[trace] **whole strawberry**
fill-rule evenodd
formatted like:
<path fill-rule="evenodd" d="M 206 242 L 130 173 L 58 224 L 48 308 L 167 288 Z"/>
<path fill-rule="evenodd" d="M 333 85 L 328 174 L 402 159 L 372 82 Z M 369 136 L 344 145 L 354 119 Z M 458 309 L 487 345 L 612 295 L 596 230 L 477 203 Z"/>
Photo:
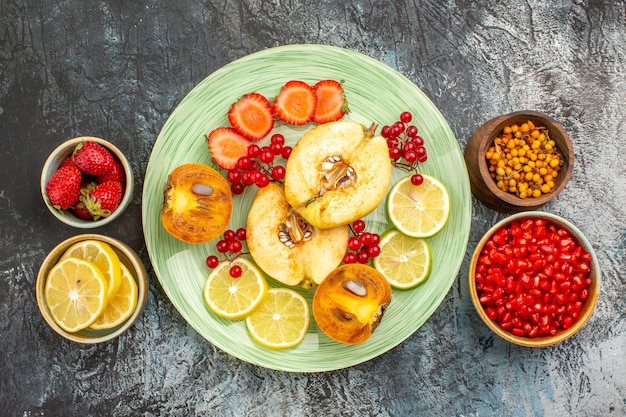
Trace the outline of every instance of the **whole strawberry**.
<path fill-rule="evenodd" d="M 73 214 L 77 217 L 81 219 L 90 221 L 94 220 L 94 218 L 90 211 L 86 208 L 83 202 L 79 201 L 71 210 Z"/>
<path fill-rule="evenodd" d="M 114 157 L 114 164 L 112 170 L 104 174 L 96 176 L 95 181 L 99 184 L 109 181 L 116 181 L 124 184 L 125 180 L 125 173 L 124 168 L 121 163 L 118 159 Z"/>
<path fill-rule="evenodd" d="M 84 173 L 90 175 L 103 175 L 113 170 L 115 161 L 113 156 L 108 149 L 96 142 L 90 141 L 86 141 L 76 146 L 73 155 L 74 162 L 79 169 Z"/>
<path fill-rule="evenodd" d="M 68 209 L 74 206 L 79 200 L 82 175 L 78 168 L 74 166 L 67 165 L 59 168 L 50 178 L 46 183 L 45 190 L 48 199 L 53 206 L 58 209 Z"/>
<path fill-rule="evenodd" d="M 97 185 L 92 190 L 84 189 L 82 195 L 80 196 L 80 200 L 92 215 L 95 221 L 102 217 L 107 217 L 113 213 L 120 204 L 122 198 L 123 188 L 122 184 L 117 181 L 110 181 Z"/>

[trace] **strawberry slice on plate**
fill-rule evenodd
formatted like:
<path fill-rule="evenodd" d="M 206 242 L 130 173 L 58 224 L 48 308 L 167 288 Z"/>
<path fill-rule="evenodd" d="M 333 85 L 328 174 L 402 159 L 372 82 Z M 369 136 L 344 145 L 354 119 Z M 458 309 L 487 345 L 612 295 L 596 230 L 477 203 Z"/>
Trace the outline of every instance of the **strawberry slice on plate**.
<path fill-rule="evenodd" d="M 266 97 L 256 92 L 252 92 L 245 95 L 233 103 L 228 113 L 228 119 L 232 127 L 241 135 L 250 140 L 254 141 L 262 139 L 270 132 L 274 125 L 274 119 L 272 111 L 272 106 Z"/>
<path fill-rule="evenodd" d="M 336 121 L 342 118 L 348 111 L 348 105 L 342 83 L 331 79 L 318 81 L 313 87 L 317 98 L 317 105 L 312 120 L 317 123 L 321 124 Z"/>
<path fill-rule="evenodd" d="M 219 127 L 210 132 L 207 139 L 209 151 L 214 162 L 221 168 L 229 170 L 235 168 L 237 162 L 240 157 L 246 156 L 248 147 L 252 142 L 241 135 L 233 127 Z"/>
<path fill-rule="evenodd" d="M 296 125 L 303 125 L 311 120 L 315 112 L 317 100 L 316 94 L 313 88 L 305 82 L 297 80 L 291 80 L 282 87 L 278 96 L 274 99 L 273 108 L 274 112 L 279 119 L 289 124 Z"/>

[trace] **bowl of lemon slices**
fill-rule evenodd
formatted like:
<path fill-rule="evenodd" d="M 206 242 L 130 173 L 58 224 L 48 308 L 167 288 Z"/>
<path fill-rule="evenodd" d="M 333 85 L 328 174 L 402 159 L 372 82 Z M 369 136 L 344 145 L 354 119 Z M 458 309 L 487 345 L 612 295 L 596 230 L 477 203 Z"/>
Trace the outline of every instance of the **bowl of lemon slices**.
<path fill-rule="evenodd" d="M 42 263 L 37 277 L 36 288 L 37 301 L 41 314 L 50 327 L 58 334 L 75 342 L 89 344 L 100 343 L 116 338 L 132 326 L 140 315 L 146 303 L 148 291 L 147 273 L 138 255 L 126 244 L 114 238 L 96 234 L 83 234 L 66 239 L 51 250 Z"/>

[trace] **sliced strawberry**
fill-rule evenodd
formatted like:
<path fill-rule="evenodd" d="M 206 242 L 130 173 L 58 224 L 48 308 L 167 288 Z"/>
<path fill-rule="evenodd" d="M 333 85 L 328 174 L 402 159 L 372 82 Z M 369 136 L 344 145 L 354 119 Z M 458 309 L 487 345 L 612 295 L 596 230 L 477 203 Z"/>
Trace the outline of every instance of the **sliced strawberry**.
<path fill-rule="evenodd" d="M 54 173 L 47 182 L 45 188 L 46 195 L 50 203 L 57 209 L 68 209 L 78 202 L 80 194 L 80 189 L 82 178 L 82 174 L 76 166 L 62 166 Z"/>
<path fill-rule="evenodd" d="M 348 110 L 348 104 L 342 84 L 336 80 L 328 79 L 317 82 L 313 87 L 316 93 L 317 103 L 315 113 L 312 119 L 315 122 L 320 124 L 335 121 L 342 118 Z"/>
<path fill-rule="evenodd" d="M 278 96 L 274 99 L 273 108 L 274 112 L 279 119 L 287 123 L 294 125 L 303 125 L 311 120 L 315 112 L 317 100 L 315 90 L 309 85 L 303 81 L 293 80 L 286 83 L 282 88 Z"/>
<path fill-rule="evenodd" d="M 218 127 L 209 134 L 207 139 L 209 151 L 213 160 L 221 168 L 229 170 L 235 168 L 237 162 L 240 157 L 246 156 L 248 147 L 252 142 L 241 135 L 232 127 Z"/>
<path fill-rule="evenodd" d="M 243 96 L 232 105 L 228 113 L 228 118 L 231 125 L 239 134 L 250 140 L 256 141 L 265 137 L 270 132 L 274 125 L 274 119 L 272 111 L 272 106 L 265 96 L 255 92 L 253 92 Z"/>

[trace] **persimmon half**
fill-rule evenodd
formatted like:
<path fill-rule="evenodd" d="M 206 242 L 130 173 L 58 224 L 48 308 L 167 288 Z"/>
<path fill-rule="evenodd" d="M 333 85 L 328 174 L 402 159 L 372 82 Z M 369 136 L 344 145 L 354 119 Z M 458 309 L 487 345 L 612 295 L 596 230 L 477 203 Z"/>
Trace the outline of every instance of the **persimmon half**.
<path fill-rule="evenodd" d="M 391 286 L 383 275 L 372 267 L 362 264 L 345 264 L 333 270 L 319 285 L 313 299 L 312 308 L 315 320 L 321 330 L 329 337 L 338 342 L 349 344 L 362 343 L 368 339 L 381 322 L 385 311 L 391 300 L 392 293 Z"/>
<path fill-rule="evenodd" d="M 207 165 L 196 163 L 188 163 L 179 166 L 170 173 L 163 191 L 164 197 L 161 212 L 161 221 L 166 231 L 176 238 L 185 242 L 194 244 L 208 242 L 220 236 L 228 226 L 232 212 L 232 195 L 229 184 L 219 172 Z"/>

